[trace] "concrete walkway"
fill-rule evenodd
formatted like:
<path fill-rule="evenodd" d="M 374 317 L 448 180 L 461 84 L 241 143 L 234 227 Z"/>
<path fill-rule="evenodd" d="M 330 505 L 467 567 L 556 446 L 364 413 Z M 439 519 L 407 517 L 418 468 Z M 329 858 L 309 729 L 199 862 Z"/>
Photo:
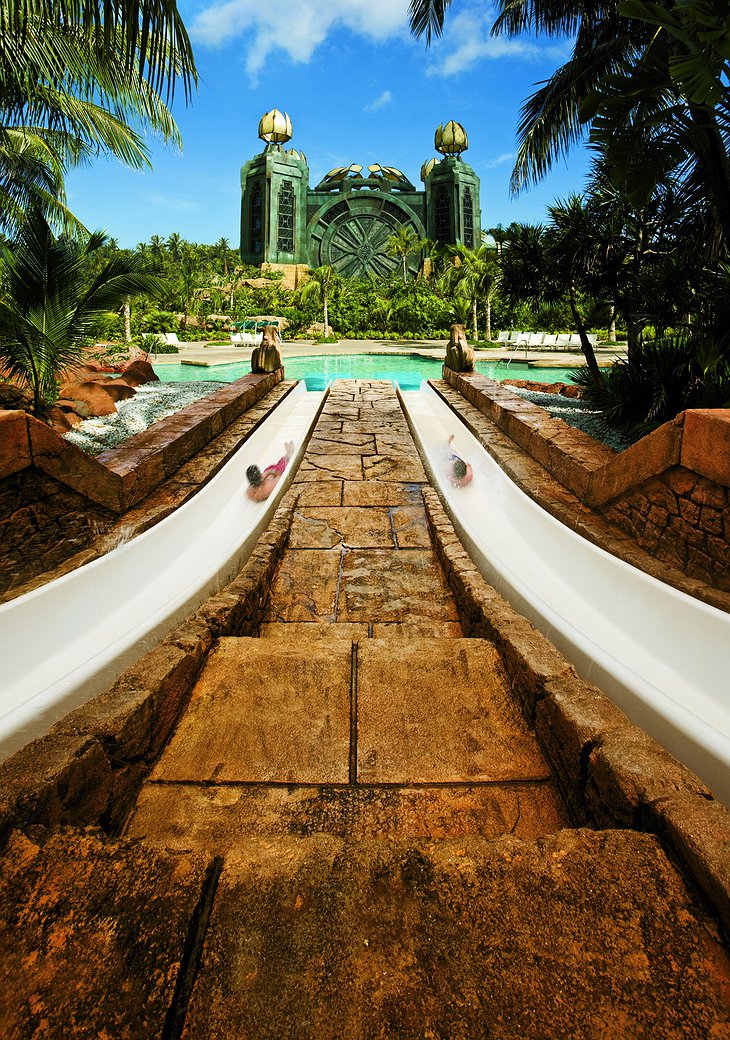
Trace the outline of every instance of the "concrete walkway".
<path fill-rule="evenodd" d="M 501 1040 L 668 1040 L 730 1037 L 730 962 L 713 923 L 655 837 L 634 831 L 572 829 L 564 803 L 533 734 L 512 696 L 510 671 L 490 641 L 463 637 L 458 611 L 430 539 L 420 492 L 427 480 L 391 384 L 336 383 L 293 485 L 299 495 L 291 536 L 274 578 L 260 638 L 222 638 L 208 658 L 180 723 L 140 791 L 122 838 L 101 841 L 96 833 L 63 832 L 42 846 L 16 837 L 0 886 L 0 899 L 13 910 L 0 927 L 0 1006 L 0 1034 L 11 1037 L 184 1037 L 188 1040 L 335 1040 L 497 1038 Z"/>

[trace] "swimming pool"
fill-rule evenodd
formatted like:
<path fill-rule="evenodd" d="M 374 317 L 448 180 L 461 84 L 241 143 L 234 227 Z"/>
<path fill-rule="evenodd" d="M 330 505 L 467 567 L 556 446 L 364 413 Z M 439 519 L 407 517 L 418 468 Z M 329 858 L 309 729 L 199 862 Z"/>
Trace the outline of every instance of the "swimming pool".
<path fill-rule="evenodd" d="M 323 390 L 332 379 L 393 380 L 404 390 L 418 389 L 422 380 L 441 378 L 442 361 L 417 355 L 373 354 L 364 353 L 348 355 L 320 355 L 285 359 L 285 378 L 303 380 L 308 390 Z M 230 382 L 250 373 L 250 363 L 242 362 L 212 367 L 195 365 L 167 364 L 154 366 L 157 375 L 166 382 L 210 381 Z M 522 362 L 477 362 L 477 370 L 484 375 L 497 380 L 512 378 L 541 382 L 570 382 L 570 375 L 576 368 L 530 368 Z"/>

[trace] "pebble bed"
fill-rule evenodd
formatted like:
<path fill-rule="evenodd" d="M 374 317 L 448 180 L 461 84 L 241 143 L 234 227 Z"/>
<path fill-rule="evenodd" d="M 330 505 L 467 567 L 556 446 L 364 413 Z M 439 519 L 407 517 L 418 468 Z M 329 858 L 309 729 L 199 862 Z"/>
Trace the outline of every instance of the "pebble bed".
<path fill-rule="evenodd" d="M 547 393 L 509 386 L 510 390 L 540 406 L 552 416 L 561 419 L 569 425 L 582 431 L 618 452 L 624 451 L 632 442 L 622 434 L 608 426 L 597 408 L 579 399 L 564 397 L 558 394 Z"/>
<path fill-rule="evenodd" d="M 183 383 L 149 383 L 138 387 L 134 397 L 118 403 L 116 414 L 85 420 L 77 427 L 63 436 L 67 440 L 84 450 L 87 454 L 94 455 L 117 446 L 132 436 L 145 430 L 155 422 L 178 411 L 189 404 L 220 389 L 225 383 L 212 381 L 200 381 Z"/>

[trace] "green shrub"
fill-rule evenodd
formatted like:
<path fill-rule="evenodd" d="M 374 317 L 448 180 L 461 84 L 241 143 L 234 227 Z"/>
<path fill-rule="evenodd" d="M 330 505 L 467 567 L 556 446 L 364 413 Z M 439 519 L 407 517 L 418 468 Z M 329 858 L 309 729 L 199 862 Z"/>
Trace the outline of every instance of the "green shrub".
<path fill-rule="evenodd" d="M 730 348 L 705 339 L 681 334 L 644 342 L 636 351 L 631 361 L 621 360 L 604 372 L 601 386 L 595 386 L 586 368 L 573 374 L 574 381 L 582 386 L 584 399 L 596 405 L 601 411 L 608 425 L 625 433 L 633 440 L 637 440 L 660 425 L 671 420 L 687 408 L 725 408 L 730 406 Z"/>

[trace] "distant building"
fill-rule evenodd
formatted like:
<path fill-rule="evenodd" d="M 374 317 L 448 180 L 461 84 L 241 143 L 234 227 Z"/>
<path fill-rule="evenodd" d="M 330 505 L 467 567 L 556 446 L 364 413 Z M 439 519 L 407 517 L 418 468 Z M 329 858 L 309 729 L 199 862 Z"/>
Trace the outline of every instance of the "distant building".
<path fill-rule="evenodd" d="M 436 129 L 435 146 L 443 158 L 426 161 L 420 170 L 425 189 L 419 191 L 398 168 L 371 164 L 365 173 L 358 164 L 331 170 L 312 190 L 309 186 L 309 170 L 305 154 L 297 150 L 283 148 L 293 135 L 289 115 L 274 109 L 263 117 L 259 125 L 259 137 L 267 143 L 264 149 L 241 168 L 241 258 L 245 263 L 284 271 L 288 284 L 296 284 L 303 269 L 331 265 L 348 277 L 365 277 L 397 270 L 401 260 L 387 254 L 388 239 L 401 227 L 410 227 L 418 237 L 446 245 L 460 244 L 475 249 L 481 242 L 481 219 L 478 176 L 460 157 L 469 142 L 462 126 L 452 120 Z M 408 264 L 412 276 L 418 271 L 420 256 L 413 255 Z"/>

